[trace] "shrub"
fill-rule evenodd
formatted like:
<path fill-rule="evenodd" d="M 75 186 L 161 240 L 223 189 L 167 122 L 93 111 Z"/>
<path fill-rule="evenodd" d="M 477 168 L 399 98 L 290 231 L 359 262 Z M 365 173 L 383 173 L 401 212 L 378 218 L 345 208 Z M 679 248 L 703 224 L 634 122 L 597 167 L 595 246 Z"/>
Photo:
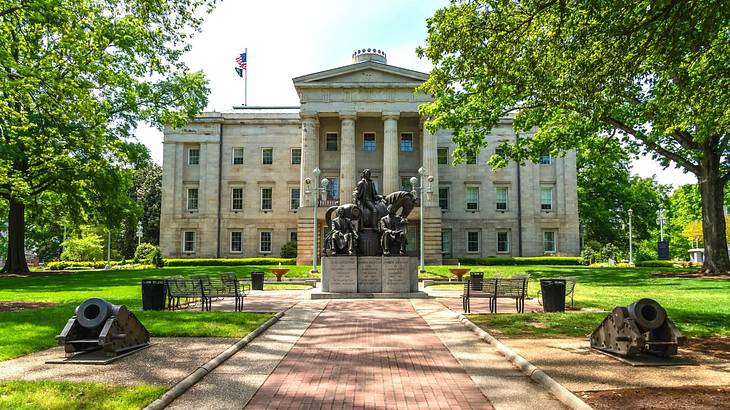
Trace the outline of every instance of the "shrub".
<path fill-rule="evenodd" d="M 645 261 L 635 262 L 635 267 L 699 267 L 702 265 L 699 263 L 695 263 L 687 261 L 667 260 L 649 260 Z"/>
<path fill-rule="evenodd" d="M 60 258 L 65 261 L 94 261 L 103 259 L 103 239 L 98 235 L 92 233 L 82 238 L 67 239 L 63 244 L 63 251 Z"/>
<path fill-rule="evenodd" d="M 53 261 L 46 264 L 46 269 L 51 270 L 72 270 L 95 269 L 103 269 L 106 265 L 106 261 Z M 110 264 L 112 266 L 120 265 L 122 263 L 119 261 L 111 261 Z"/>
<path fill-rule="evenodd" d="M 463 258 L 459 259 L 459 263 L 466 265 L 501 266 L 510 265 L 579 265 L 583 262 L 581 257 L 570 257 L 546 256 L 544 257 L 497 257 L 475 258 Z"/>
<path fill-rule="evenodd" d="M 286 243 L 281 247 L 281 257 L 284 258 L 296 258 L 297 256 L 297 242 L 295 241 L 290 241 Z"/>
<path fill-rule="evenodd" d="M 276 265 L 280 263 L 283 265 L 296 265 L 296 259 L 278 258 L 195 258 L 173 259 L 164 259 L 164 266 L 234 266 L 257 265 Z"/>
<path fill-rule="evenodd" d="M 604 262 L 608 262 L 610 260 L 617 261 L 621 259 L 622 253 L 620 249 L 613 244 L 609 243 L 602 247 L 600 254 L 600 260 Z"/>
<path fill-rule="evenodd" d="M 581 258 L 584 265 L 588 266 L 596 262 L 597 258 L 597 253 L 593 248 L 587 247 L 586 246 L 581 253 Z"/>
<path fill-rule="evenodd" d="M 162 267 L 164 263 L 161 254 L 159 247 L 153 244 L 147 243 L 142 243 L 136 248 L 133 263 L 141 263 L 151 265 L 158 267 Z"/>

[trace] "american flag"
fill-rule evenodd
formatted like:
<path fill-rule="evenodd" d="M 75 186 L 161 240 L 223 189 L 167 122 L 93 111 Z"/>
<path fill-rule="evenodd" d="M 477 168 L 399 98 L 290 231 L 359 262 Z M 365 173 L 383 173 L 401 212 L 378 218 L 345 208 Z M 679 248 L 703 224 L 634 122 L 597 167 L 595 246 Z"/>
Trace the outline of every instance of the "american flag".
<path fill-rule="evenodd" d="M 243 52 L 236 57 L 236 61 L 238 65 L 242 70 L 246 70 L 247 68 L 247 53 Z"/>

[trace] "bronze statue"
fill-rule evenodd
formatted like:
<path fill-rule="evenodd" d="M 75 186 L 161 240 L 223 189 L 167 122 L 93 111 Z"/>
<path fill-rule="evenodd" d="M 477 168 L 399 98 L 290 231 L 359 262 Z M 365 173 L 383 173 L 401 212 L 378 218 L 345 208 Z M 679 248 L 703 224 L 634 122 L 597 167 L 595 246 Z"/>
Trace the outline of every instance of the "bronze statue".
<path fill-rule="evenodd" d="M 377 228 L 377 220 L 378 213 L 376 207 L 378 203 L 382 202 L 382 197 L 377 194 L 377 190 L 375 185 L 371 179 L 371 173 L 370 169 L 364 169 L 361 174 L 361 180 L 357 183 L 357 187 L 354 196 L 355 201 L 361 210 L 363 215 L 363 227 L 368 228 Z"/>
<path fill-rule="evenodd" d="M 395 214 L 395 209 L 391 208 L 389 214 L 381 218 L 379 224 L 379 230 L 381 234 L 381 245 L 384 256 L 390 256 L 391 252 L 396 252 L 400 255 L 407 255 L 405 250 L 407 242 L 405 226 L 407 225 L 406 219 Z"/>
<path fill-rule="evenodd" d="M 325 238 L 325 242 L 326 250 L 329 250 L 333 255 L 340 254 L 354 255 L 358 236 L 357 232 L 350 220 L 345 217 L 345 209 L 341 207 L 336 210 L 336 218 L 331 221 L 331 230 Z"/>

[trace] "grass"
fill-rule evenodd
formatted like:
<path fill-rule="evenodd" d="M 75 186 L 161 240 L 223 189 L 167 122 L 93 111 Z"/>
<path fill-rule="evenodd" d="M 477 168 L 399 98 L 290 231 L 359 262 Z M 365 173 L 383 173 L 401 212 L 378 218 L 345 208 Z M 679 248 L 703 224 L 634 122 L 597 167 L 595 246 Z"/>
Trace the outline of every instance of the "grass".
<path fill-rule="evenodd" d="M 625 306 L 641 298 L 653 298 L 667 310 L 669 316 L 679 328 L 688 336 L 730 336 L 730 280 L 656 277 L 650 273 L 661 271 L 683 271 L 677 268 L 594 268 L 582 266 L 463 266 L 479 272 L 484 272 L 486 277 L 495 274 L 509 276 L 519 273 L 526 273 L 531 275 L 528 291 L 529 296 L 536 297 L 540 278 L 564 276 L 574 276 L 578 278 L 575 294 L 575 304 L 579 307 L 591 307 L 609 311 L 617 306 Z M 447 276 L 447 266 L 426 267 L 429 274 Z M 495 322 L 490 325 L 506 335 L 510 331 L 509 326 Z M 511 315 L 515 328 L 520 328 L 519 322 L 525 319 L 526 315 Z M 448 285 L 461 290 L 461 285 L 457 285 Z M 537 327 L 535 332 L 544 332 Z M 586 333 L 591 332 L 591 327 Z"/>
<path fill-rule="evenodd" d="M 581 337 L 591 333 L 607 314 L 605 313 L 528 313 L 524 314 L 507 314 L 491 315 L 483 314 L 467 315 L 472 322 L 484 329 L 497 329 L 503 336 L 514 337 L 541 337 L 562 336 Z"/>
<path fill-rule="evenodd" d="M 122 410 L 127 409 L 141 409 L 165 392 L 167 388 L 147 385 L 123 386 L 108 386 L 100 384 L 86 383 L 76 383 L 53 381 L 5 381 L 0 383 L 0 408 L 7 409 L 43 409 L 52 410 L 95 409 L 103 410 L 108 409 Z"/>

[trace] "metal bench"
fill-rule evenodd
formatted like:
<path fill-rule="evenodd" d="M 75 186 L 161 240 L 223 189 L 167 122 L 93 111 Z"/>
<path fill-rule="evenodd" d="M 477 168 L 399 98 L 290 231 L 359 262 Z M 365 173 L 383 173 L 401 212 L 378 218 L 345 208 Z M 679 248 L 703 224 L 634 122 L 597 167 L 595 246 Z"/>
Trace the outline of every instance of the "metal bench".
<path fill-rule="evenodd" d="M 557 278 L 565 280 L 565 297 L 570 296 L 570 305 L 572 309 L 574 306 L 574 292 L 577 281 L 577 277 L 561 277 Z M 541 294 L 541 290 L 538 290 L 538 303 L 542 306 Z"/>
<path fill-rule="evenodd" d="M 202 292 L 200 282 L 195 280 L 183 278 L 182 276 L 166 277 L 167 287 L 167 292 L 168 310 L 181 309 L 181 299 L 185 299 L 185 305 L 188 306 L 192 303 L 197 303 L 197 301 L 202 300 Z"/>
<path fill-rule="evenodd" d="M 245 288 L 245 284 L 241 283 L 234 273 L 225 273 L 216 278 L 207 277 L 207 279 L 199 278 L 201 285 L 202 294 L 203 310 L 211 311 L 213 299 L 234 298 L 235 302 L 235 311 L 242 311 L 243 307 L 243 301 L 246 295 Z"/>
<path fill-rule="evenodd" d="M 497 303 L 498 299 L 503 298 L 513 299 L 515 302 L 515 308 L 518 313 L 524 313 L 524 306 L 529 276 L 521 276 L 510 278 L 494 278 L 482 279 L 478 277 L 470 279 L 464 283 L 464 290 L 462 296 L 463 309 L 465 313 L 470 313 L 470 300 L 473 298 L 485 298 L 489 299 L 489 305 L 490 313 L 497 313 Z"/>

